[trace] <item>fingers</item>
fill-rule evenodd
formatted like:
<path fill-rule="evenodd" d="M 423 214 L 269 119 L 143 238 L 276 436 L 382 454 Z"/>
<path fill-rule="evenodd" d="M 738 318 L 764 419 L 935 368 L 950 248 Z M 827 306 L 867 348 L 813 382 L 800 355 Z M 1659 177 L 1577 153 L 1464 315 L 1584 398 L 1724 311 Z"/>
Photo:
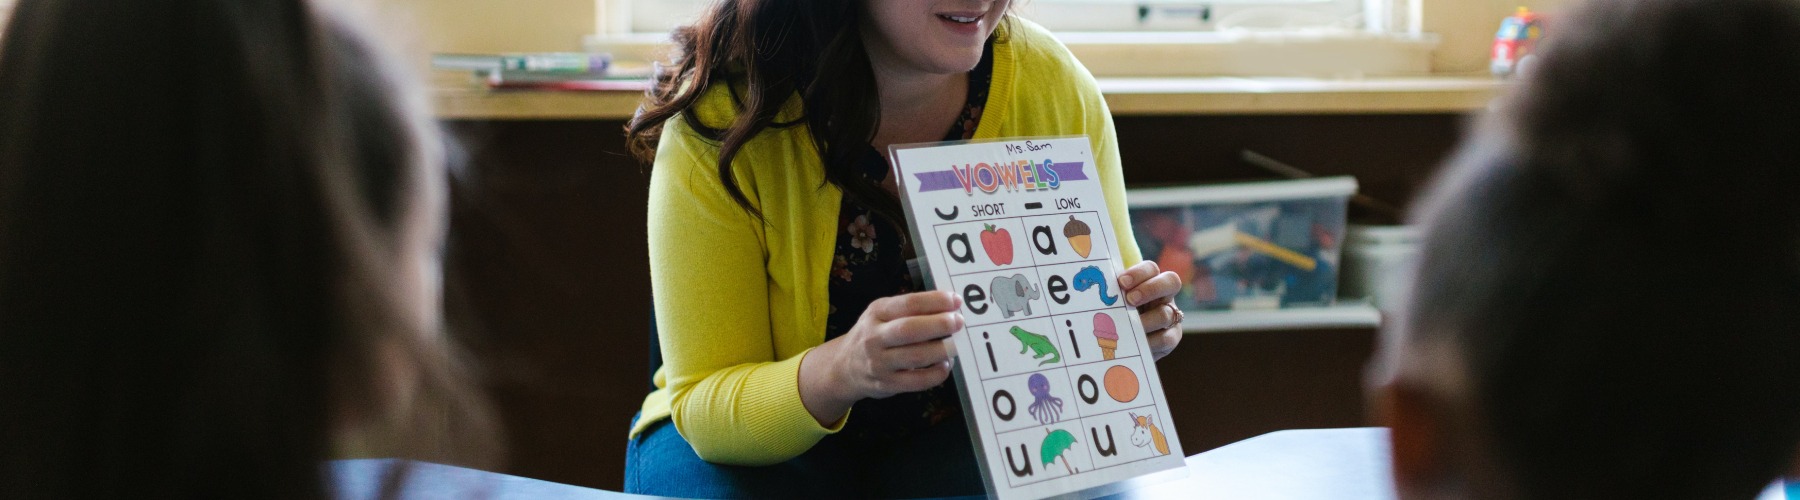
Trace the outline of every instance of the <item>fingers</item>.
<path fill-rule="evenodd" d="M 1146 260 L 1129 268 L 1124 272 L 1119 275 L 1118 280 L 1121 290 L 1131 290 L 1137 285 L 1149 280 L 1161 272 L 1159 267 L 1154 261 Z"/>
<path fill-rule="evenodd" d="M 901 371 L 925 368 L 944 363 L 950 359 L 943 342 L 923 342 L 915 344 L 887 349 L 883 354 L 884 362 L 884 368 L 891 371 Z"/>
<path fill-rule="evenodd" d="M 928 315 L 906 317 L 881 323 L 876 332 L 878 346 L 891 348 L 935 340 L 947 337 L 962 329 L 964 320 L 960 314 L 953 311 Z"/>
<path fill-rule="evenodd" d="M 1140 317 L 1146 331 L 1155 331 L 1178 325 L 1185 314 L 1173 304 L 1171 298 L 1164 297 L 1151 302 L 1140 308 Z"/>
<path fill-rule="evenodd" d="M 1153 359 L 1159 360 L 1172 352 L 1181 341 L 1183 334 L 1179 324 L 1173 327 L 1152 331 L 1146 337 Z"/>
<path fill-rule="evenodd" d="M 921 368 L 905 370 L 893 373 L 883 381 L 880 393 L 874 397 L 883 398 L 897 394 L 924 391 L 942 384 L 948 377 L 950 373 L 950 364 L 946 362 Z"/>
<path fill-rule="evenodd" d="M 954 311 L 961 306 L 960 299 L 951 293 L 943 291 L 928 291 L 883 298 L 872 302 L 866 311 L 878 321 L 889 321 L 909 317 Z"/>
<path fill-rule="evenodd" d="M 1162 298 L 1171 297 L 1180 291 L 1182 287 L 1181 277 L 1172 272 L 1161 272 L 1152 276 L 1128 292 L 1126 296 L 1127 302 L 1135 306 L 1141 306 Z"/>

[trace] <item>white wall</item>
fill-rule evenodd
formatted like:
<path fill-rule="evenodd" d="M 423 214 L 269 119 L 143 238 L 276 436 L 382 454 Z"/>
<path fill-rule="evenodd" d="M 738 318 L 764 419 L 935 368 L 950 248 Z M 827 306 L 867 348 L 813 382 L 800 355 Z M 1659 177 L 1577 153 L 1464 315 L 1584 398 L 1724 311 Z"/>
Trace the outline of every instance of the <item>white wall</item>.
<path fill-rule="evenodd" d="M 1435 72 L 1454 74 L 1485 73 L 1488 67 L 1489 55 L 1495 34 L 1502 20 L 1516 11 L 1518 7 L 1525 6 L 1534 10 L 1554 13 L 1557 9 L 1572 5 L 1579 0 L 1425 0 L 1424 30 L 1440 35 L 1442 42 L 1434 55 L 1433 68 Z"/>
<path fill-rule="evenodd" d="M 377 0 L 382 14 L 391 26 L 414 31 L 410 35 L 431 52 L 526 52 L 579 51 L 582 46 L 582 37 L 594 33 L 596 20 L 594 0 Z"/>

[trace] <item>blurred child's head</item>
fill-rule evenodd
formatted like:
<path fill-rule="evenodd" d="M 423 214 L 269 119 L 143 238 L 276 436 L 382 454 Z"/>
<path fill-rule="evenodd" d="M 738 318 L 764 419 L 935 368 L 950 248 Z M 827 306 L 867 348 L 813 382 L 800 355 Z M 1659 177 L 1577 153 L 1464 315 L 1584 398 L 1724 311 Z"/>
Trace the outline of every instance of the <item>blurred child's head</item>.
<path fill-rule="evenodd" d="M 22 0 L 0 47 L 0 402 L 0 490 L 22 497 L 112 497 L 299 498 L 324 496 L 320 465 L 340 438 L 379 429 L 417 430 L 412 419 L 454 420 L 417 411 L 417 402 L 479 405 L 457 377 L 439 338 L 436 255 L 445 220 L 442 145 L 419 96 L 404 90 L 392 64 L 352 26 L 302 0 L 201 0 L 170 2 L 91 0 Z M 400 438 L 382 438 L 405 449 L 420 444 Z"/>
<path fill-rule="evenodd" d="M 1480 125 L 1416 212 L 1425 237 L 1409 300 L 1387 332 L 1371 374 L 1371 403 L 1378 418 L 1393 428 L 1395 478 L 1405 498 L 1749 498 L 1779 474 L 1800 446 L 1800 2 L 1789 0 L 1618 0 L 1588 2 L 1555 25 L 1538 63 Z"/>

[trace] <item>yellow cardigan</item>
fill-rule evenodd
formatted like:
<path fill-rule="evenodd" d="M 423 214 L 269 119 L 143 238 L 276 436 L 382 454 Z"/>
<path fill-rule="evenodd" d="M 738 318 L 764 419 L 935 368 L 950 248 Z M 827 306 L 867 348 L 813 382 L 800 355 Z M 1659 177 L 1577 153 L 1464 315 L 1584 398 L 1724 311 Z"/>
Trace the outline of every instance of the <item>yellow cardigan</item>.
<path fill-rule="evenodd" d="M 821 427 L 802 404 L 797 386 L 800 361 L 810 349 L 823 343 L 828 310 L 828 278 L 834 252 L 841 192 L 824 181 L 822 162 L 805 126 L 767 130 L 750 141 L 732 161 L 736 180 L 767 221 L 761 224 L 733 201 L 717 178 L 718 147 L 675 118 L 665 124 L 651 176 L 648 216 L 648 238 L 655 312 L 664 364 L 654 376 L 655 390 L 645 400 L 631 437 L 664 418 L 672 417 L 676 428 L 703 460 L 738 465 L 773 465 L 798 456 L 841 427 Z M 1112 119 L 1091 74 L 1046 30 L 1028 21 L 1011 17 L 994 46 L 992 83 L 974 139 L 1071 135 L 1088 135 L 1127 266 L 1141 260 L 1127 218 L 1123 182 Z M 728 91 L 715 85 L 695 108 L 703 123 L 716 127 L 728 123 L 736 110 Z M 784 105 L 782 121 L 798 116 L 801 107 L 798 96 Z"/>

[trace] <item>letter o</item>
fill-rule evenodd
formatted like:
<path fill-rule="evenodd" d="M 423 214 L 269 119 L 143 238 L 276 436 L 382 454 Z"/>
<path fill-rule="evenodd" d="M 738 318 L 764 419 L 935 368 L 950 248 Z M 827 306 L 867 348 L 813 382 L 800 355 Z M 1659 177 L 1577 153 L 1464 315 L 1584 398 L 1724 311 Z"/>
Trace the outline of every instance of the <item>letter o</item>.
<path fill-rule="evenodd" d="M 995 415 L 999 417 L 1002 421 L 1009 421 L 1013 419 L 1016 414 L 1016 402 L 1011 394 L 1005 390 L 1000 390 L 995 393 L 992 399 L 992 405 Z M 1003 398 L 1007 402 L 1007 409 L 1001 412 L 1000 403 Z"/>
<path fill-rule="evenodd" d="M 1088 404 L 1092 405 L 1098 401 L 1099 391 L 1097 382 L 1093 379 L 1091 375 L 1085 374 L 1078 379 L 1077 388 L 1081 399 Z"/>

